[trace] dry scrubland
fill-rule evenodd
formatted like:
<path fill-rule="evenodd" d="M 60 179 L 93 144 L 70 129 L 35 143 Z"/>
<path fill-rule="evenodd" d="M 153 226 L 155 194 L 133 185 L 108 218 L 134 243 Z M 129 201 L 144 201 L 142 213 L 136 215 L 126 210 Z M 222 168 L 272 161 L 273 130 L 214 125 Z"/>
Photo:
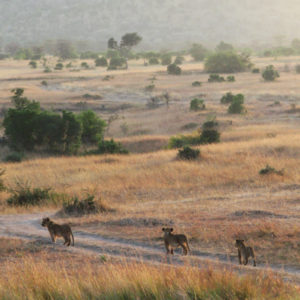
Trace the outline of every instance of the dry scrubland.
<path fill-rule="evenodd" d="M 60 218 L 61 222 L 70 222 L 74 229 L 76 242 L 76 230 L 153 246 L 162 245 L 161 230 L 162 225 L 170 225 L 189 237 L 192 250 L 208 254 L 232 257 L 237 254 L 234 245 L 235 238 L 243 238 L 254 247 L 259 265 L 300 267 L 300 232 L 299 228 L 300 210 L 299 192 L 300 188 L 300 151 L 299 110 L 291 111 L 291 104 L 299 105 L 300 77 L 293 69 L 300 59 L 293 57 L 274 60 L 268 59 L 254 59 L 255 63 L 259 68 L 272 63 L 279 69 L 281 77 L 276 82 L 266 83 L 262 81 L 260 74 L 245 73 L 235 74 L 236 83 L 207 83 L 208 75 L 201 72 L 204 66 L 187 61 L 182 67 L 183 75 L 177 76 L 166 75 L 164 66 L 144 67 L 141 62 L 132 62 L 128 71 L 108 72 L 101 68 L 77 72 L 57 71 L 47 74 L 43 73 L 41 68 L 32 71 L 26 62 L 1 61 L 0 106 L 9 107 L 10 88 L 24 87 L 26 96 L 40 101 L 42 106 L 59 110 L 65 108 L 80 111 L 80 102 L 96 111 L 106 120 L 114 113 L 118 118 L 111 125 L 106 135 L 117 137 L 133 153 L 127 156 L 114 155 L 78 157 L 48 157 L 44 154 L 27 154 L 28 160 L 21 163 L 1 163 L 1 168 L 5 168 L 4 182 L 11 188 L 19 181 L 27 182 L 33 187 L 51 187 L 53 191 L 81 197 L 88 193 L 93 194 L 116 212 L 73 218 Z M 98 258 L 72 254 L 68 252 L 38 250 L 38 262 L 33 258 L 24 258 L 28 252 L 37 251 L 30 246 L 20 246 L 18 241 L 11 241 L 13 249 L 20 247 L 22 250 L 1 250 L 8 259 L 2 259 L 1 268 L 7 276 L 0 279 L 2 297 L 22 297 L 24 290 L 28 293 L 28 298 L 92 298 L 98 293 L 103 293 L 103 298 L 149 298 L 172 299 L 187 296 L 193 299 L 212 298 L 242 299 L 247 298 L 296 298 L 297 291 L 285 284 L 273 274 L 244 275 L 240 279 L 235 272 L 218 270 L 199 270 L 191 266 L 181 267 L 164 266 L 159 267 L 127 262 L 109 261 L 105 263 Z M 165 150 L 170 135 L 192 132 L 181 128 L 192 121 L 200 125 L 212 114 L 217 116 L 222 143 L 200 146 L 201 156 L 195 163 L 176 160 L 177 150 Z M 228 91 L 245 94 L 246 115 L 227 115 L 226 107 L 219 103 L 220 97 Z M 163 105 L 155 109 L 148 109 L 145 104 L 152 93 L 144 92 L 144 87 L 150 84 L 152 76 L 156 75 L 154 95 L 168 91 L 171 96 L 170 106 Z M 2 213 L 20 213 L 55 210 L 61 207 L 61 203 L 32 208 L 9 208 L 6 203 L 8 192 L 2 192 L 0 207 Z M 207 109 L 200 112 L 189 112 L 189 100 L 198 95 L 205 99 Z M 260 175 L 259 171 L 268 164 L 278 170 L 283 170 L 283 176 L 276 174 Z M 101 95 L 103 100 L 87 100 L 82 97 L 85 93 Z M 23 285 L 16 285 L 20 271 L 25 280 Z M 203 81 L 202 86 L 195 88 L 190 85 L 195 80 Z M 106 74 L 114 75 L 113 79 L 106 81 L 101 80 Z M 0 151 L 3 158 L 9 150 L 5 148 Z M 40 85 L 42 80 L 47 80 L 48 87 Z M 126 133 L 121 127 L 125 122 L 128 128 Z M 76 268 L 85 264 L 85 268 L 78 272 Z M 66 255 L 66 262 L 59 262 Z"/>

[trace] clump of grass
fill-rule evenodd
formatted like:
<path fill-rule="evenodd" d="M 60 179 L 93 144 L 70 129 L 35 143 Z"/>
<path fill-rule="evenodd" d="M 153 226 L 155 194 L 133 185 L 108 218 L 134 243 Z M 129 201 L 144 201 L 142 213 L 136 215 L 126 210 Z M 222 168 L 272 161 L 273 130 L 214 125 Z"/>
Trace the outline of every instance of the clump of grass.
<path fill-rule="evenodd" d="M 101 200 L 95 201 L 95 196 L 93 195 L 88 194 L 86 198 L 79 200 L 78 197 L 74 197 L 70 200 L 63 203 L 63 207 L 62 211 L 64 214 L 73 215 L 79 215 L 92 214 L 110 212 L 115 211 L 110 208 L 102 201 Z"/>
<path fill-rule="evenodd" d="M 231 75 L 229 76 L 227 76 L 226 81 L 231 82 L 235 82 L 235 76 Z"/>
<path fill-rule="evenodd" d="M 21 162 L 24 158 L 24 154 L 19 152 L 12 152 L 8 154 L 4 159 L 5 162 Z"/>
<path fill-rule="evenodd" d="M 31 188 L 27 183 L 17 182 L 16 183 L 16 187 L 14 188 L 10 188 L 8 191 L 12 194 L 7 200 L 7 204 L 10 206 L 31 206 L 44 204 L 52 200 L 52 196 L 50 192 L 51 188 Z"/>
<path fill-rule="evenodd" d="M 220 74 L 210 74 L 209 79 L 208 77 L 208 82 L 224 82 L 225 80 L 225 78 L 224 77 L 219 75 Z"/>
<path fill-rule="evenodd" d="M 199 157 L 200 153 L 200 150 L 198 149 L 193 149 L 187 146 L 182 149 L 179 149 L 178 154 L 178 158 L 184 160 L 195 160 Z"/>
<path fill-rule="evenodd" d="M 282 176 L 284 175 L 284 171 L 283 169 L 281 170 L 276 170 L 276 169 L 272 167 L 267 164 L 265 168 L 262 168 L 259 172 L 260 176 L 261 175 L 276 174 Z"/>
<path fill-rule="evenodd" d="M 202 85 L 203 84 L 199 81 L 196 81 L 192 82 L 192 84 L 193 87 L 198 87 Z"/>
<path fill-rule="evenodd" d="M 145 92 L 151 92 L 155 89 L 155 85 L 153 84 L 149 84 L 151 85 L 148 85 L 144 88 Z"/>

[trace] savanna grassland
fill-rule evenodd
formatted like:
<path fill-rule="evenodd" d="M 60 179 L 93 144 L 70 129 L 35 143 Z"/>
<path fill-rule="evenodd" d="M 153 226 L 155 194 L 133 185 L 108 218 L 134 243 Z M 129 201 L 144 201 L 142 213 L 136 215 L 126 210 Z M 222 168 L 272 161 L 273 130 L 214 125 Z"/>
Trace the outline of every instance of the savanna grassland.
<path fill-rule="evenodd" d="M 2 298 L 21 298 L 24 294 L 30 299 L 95 298 L 104 299 L 271 299 L 297 299 L 300 290 L 280 278 L 276 272 L 282 268 L 290 272 L 293 277 L 299 277 L 300 269 L 300 200 L 299 196 L 300 184 L 300 102 L 300 74 L 295 73 L 294 66 L 300 62 L 300 57 L 278 58 L 252 58 L 258 68 L 272 64 L 280 71 L 280 78 L 273 82 L 264 82 L 260 74 L 246 72 L 234 74 L 236 82 L 210 83 L 201 63 L 195 63 L 187 56 L 180 76 L 167 75 L 164 66 L 144 66 L 142 61 L 129 61 L 129 70 L 107 71 L 103 68 L 80 69 L 80 60 L 72 61 L 73 69 L 44 73 L 42 66 L 31 70 L 26 61 L 0 60 L 0 104 L 3 114 L 10 105 L 10 90 L 17 87 L 24 88 L 27 98 L 38 100 L 42 107 L 56 111 L 66 109 L 78 112 L 87 108 L 92 109 L 109 123 L 105 136 L 115 138 L 131 151 L 128 155 L 52 156 L 46 153 L 26 153 L 26 159 L 19 163 L 1 163 L 4 183 L 9 189 L 0 193 L 1 226 L 4 228 L 7 213 L 11 224 L 22 215 L 25 220 L 27 214 L 52 215 L 62 208 L 63 197 L 40 206 L 21 208 L 8 206 L 6 200 L 19 182 L 35 188 L 49 188 L 59 195 L 82 198 L 89 194 L 111 210 L 104 213 L 70 217 L 60 214 L 53 216 L 59 222 L 69 222 L 74 230 L 76 248 L 76 235 L 82 238 L 94 237 L 107 242 L 118 241 L 122 246 L 129 245 L 147 248 L 149 253 L 140 255 L 138 262 L 125 260 L 127 255 L 121 248 L 110 252 L 104 246 L 100 252 L 80 240 L 79 251 L 49 245 L 47 235 L 42 238 L 37 231 L 31 236 L 12 227 L 0 230 L 7 239 L 1 240 L 1 268 L 5 276 L 0 279 L 0 294 Z M 166 148 L 171 135 L 195 133 L 204 122 L 215 116 L 221 136 L 221 143 L 197 146 L 200 151 L 199 159 L 191 162 L 177 159 L 177 151 Z M 226 262 L 226 267 L 213 264 L 199 269 L 191 262 L 159 264 L 165 257 L 161 230 L 162 226 L 172 226 L 176 232 L 185 233 L 189 240 L 193 256 Z M 235 239 L 243 239 L 255 249 L 259 270 L 253 274 L 253 268 L 232 269 L 238 262 L 234 245 Z M 235 115 L 227 114 L 227 106 L 220 104 L 220 97 L 229 91 L 244 94 L 247 113 Z M 205 100 L 206 109 L 195 113 L 189 110 L 190 99 L 199 97 Z M 168 103 L 161 102 L 156 108 L 149 107 L 150 97 L 168 92 L 170 99 Z M 268 165 L 279 171 L 263 175 L 259 171 Z M 10 151 L 4 145 L 0 150 L 1 159 Z M 151 265 L 151 250 L 160 257 Z M 20 269 L 24 279 L 21 285 L 17 284 Z M 197 80 L 203 83 L 200 87 L 193 87 L 191 83 Z M 153 91 L 144 91 L 149 84 L 154 84 Z M 265 271 L 269 266 L 274 271 Z M 91 66 L 92 61 L 84 60 Z M 93 250 L 92 254 L 84 250 Z"/>

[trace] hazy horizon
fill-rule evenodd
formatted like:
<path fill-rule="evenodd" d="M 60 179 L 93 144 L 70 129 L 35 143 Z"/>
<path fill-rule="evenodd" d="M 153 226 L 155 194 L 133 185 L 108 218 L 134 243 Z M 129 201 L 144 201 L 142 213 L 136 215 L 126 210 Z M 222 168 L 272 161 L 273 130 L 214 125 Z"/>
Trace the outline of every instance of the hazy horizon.
<path fill-rule="evenodd" d="M 300 11 L 300 2 L 295 0 L 289 0 L 289 4 L 282 0 L 246 0 L 242 1 L 236 0 L 223 1 L 219 0 L 167 0 L 163 1 L 155 0 L 148 1 L 138 0 L 30 0 L 2 0 L 0 4 L 1 18 L 1 32 L 0 37 L 2 46 L 11 42 L 16 42 L 23 46 L 40 44 L 48 40 L 64 39 L 86 43 L 87 48 L 102 50 L 106 49 L 106 41 L 111 37 L 118 39 L 126 32 L 137 32 L 144 38 L 139 49 L 185 48 L 192 43 L 202 43 L 208 46 L 212 47 L 222 40 L 238 46 L 254 46 L 258 48 L 265 45 L 288 45 L 292 39 L 300 37 L 297 30 L 300 26 L 298 15 Z"/>

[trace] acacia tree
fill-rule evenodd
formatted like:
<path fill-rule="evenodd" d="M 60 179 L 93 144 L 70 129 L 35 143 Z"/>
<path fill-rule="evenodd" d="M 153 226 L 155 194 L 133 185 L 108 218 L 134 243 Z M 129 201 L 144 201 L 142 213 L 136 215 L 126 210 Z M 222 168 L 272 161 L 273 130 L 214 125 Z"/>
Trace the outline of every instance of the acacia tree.
<path fill-rule="evenodd" d="M 125 65 L 126 63 L 126 68 L 128 68 L 128 64 L 127 61 L 130 54 L 131 49 L 139 43 L 140 43 L 142 39 L 141 35 L 140 37 L 137 33 L 125 33 L 127 34 L 123 35 L 119 44 L 118 43 L 113 37 L 108 40 L 108 49 L 117 51 L 118 55 L 126 60 Z"/>

